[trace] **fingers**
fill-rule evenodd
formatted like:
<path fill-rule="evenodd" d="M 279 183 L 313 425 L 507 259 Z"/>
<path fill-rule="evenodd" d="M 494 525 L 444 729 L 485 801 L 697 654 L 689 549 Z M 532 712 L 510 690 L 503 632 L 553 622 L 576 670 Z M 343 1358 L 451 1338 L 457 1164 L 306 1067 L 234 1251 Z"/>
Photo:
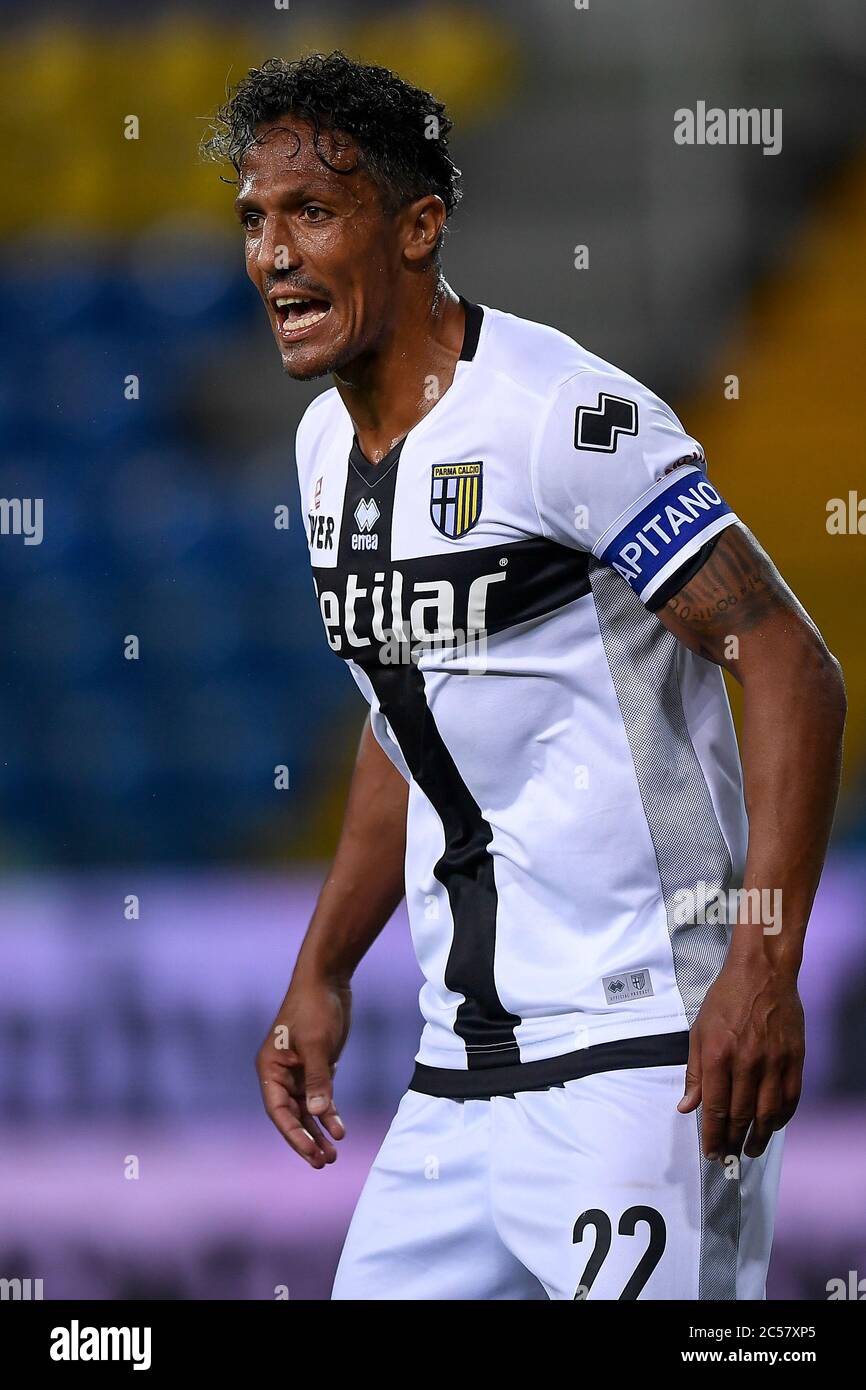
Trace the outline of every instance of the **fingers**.
<path fill-rule="evenodd" d="M 702 1077 L 702 1107 L 701 1134 L 703 1153 L 709 1161 L 724 1157 L 730 1110 L 732 1078 L 728 1058 L 723 1054 L 710 1055 L 704 1061 Z"/>
<path fill-rule="evenodd" d="M 702 1072 L 701 1055 L 701 1042 L 699 1030 L 695 1027 L 690 1035 L 689 1056 L 686 1071 L 684 1095 L 676 1108 L 682 1113 L 688 1113 L 696 1109 L 701 1099 L 701 1076 Z"/>
<path fill-rule="evenodd" d="M 330 1164 L 336 1161 L 338 1154 L 328 1136 L 312 1116 L 302 1108 L 301 1113 L 301 1122 L 306 1133 L 312 1137 L 326 1165 Z"/>
<path fill-rule="evenodd" d="M 695 1025 L 691 1034 L 684 1093 L 677 1107 L 680 1113 L 687 1114 L 702 1106 L 701 1123 L 701 1141 L 704 1154 L 710 1160 L 723 1157 L 727 1152 L 738 1151 L 745 1137 L 752 1112 L 748 1111 L 748 1118 L 731 1125 L 730 1118 L 733 1105 L 731 1067 L 728 1056 L 720 1049 L 705 1056 L 699 1029 Z M 738 1105 L 745 1104 L 742 1089 L 737 1096 Z M 728 1146 L 731 1142 L 738 1143 L 735 1151 Z"/>
<path fill-rule="evenodd" d="M 756 1118 L 751 1127 L 743 1152 L 745 1157 L 756 1158 L 764 1153 L 776 1126 L 767 1120 L 761 1120 Z"/>
<path fill-rule="evenodd" d="M 332 1069 L 326 1046 L 302 1042 L 294 1037 L 292 1047 L 278 1047 L 271 1038 L 263 1046 L 257 1059 L 257 1068 L 265 1109 L 275 1126 L 294 1150 L 314 1168 L 320 1168 L 336 1161 L 337 1154 L 331 1140 L 342 1140 L 345 1129 L 334 1104 L 332 1090 Z"/>
<path fill-rule="evenodd" d="M 334 1140 L 339 1141 L 345 1137 L 345 1127 L 336 1109 L 333 1098 L 325 1109 L 317 1112 L 316 1117 L 321 1125 Z"/>
<path fill-rule="evenodd" d="M 339 1141 L 344 1137 L 345 1129 L 335 1106 L 332 1088 L 332 1069 L 326 1049 L 317 1043 L 298 1048 L 302 1055 L 305 1079 L 306 1111 L 311 1116 L 315 1116 L 331 1137 Z"/>
<path fill-rule="evenodd" d="M 266 1111 L 275 1126 L 292 1148 L 314 1169 L 320 1169 L 336 1160 L 337 1153 L 314 1119 L 307 1113 L 300 1102 L 283 1081 L 270 1076 L 259 1078 Z"/>
<path fill-rule="evenodd" d="M 780 1116 L 782 1107 L 780 1086 L 776 1075 L 764 1079 L 755 1103 L 754 1117 L 745 1151 L 746 1157 L 757 1157 L 764 1153 L 774 1130 L 781 1127 Z"/>
<path fill-rule="evenodd" d="M 732 1155 L 754 1158 L 764 1153 L 773 1133 L 788 1123 L 798 1105 L 801 1083 L 801 1064 L 789 1063 L 783 1072 L 777 1065 L 767 1068 L 761 1058 L 734 1057 L 722 1050 L 705 1057 L 701 1081 L 703 1098 L 701 1133 L 703 1152 L 708 1160 L 723 1160 Z"/>
<path fill-rule="evenodd" d="M 774 1132 L 783 1128 L 792 1117 L 798 1105 L 802 1082 L 802 1062 L 795 1061 L 788 1064 L 779 1078 L 778 1073 L 772 1078 L 767 1078 L 759 1091 L 756 1106 L 756 1114 L 743 1151 L 746 1157 L 755 1158 L 764 1153 Z"/>
<path fill-rule="evenodd" d="M 723 1143 L 723 1156 L 740 1155 L 750 1126 L 757 1112 L 759 1089 L 761 1078 L 761 1065 L 758 1059 L 745 1058 L 734 1062 L 732 1072 L 729 1113 L 727 1119 L 727 1130 Z"/>
<path fill-rule="evenodd" d="M 793 1115 L 799 1099 L 804 1057 L 803 1012 L 796 990 L 783 988 L 751 1002 L 746 1012 L 738 1001 L 742 982 L 719 978 L 705 999 L 699 1017 L 692 1026 L 685 1092 L 678 1106 L 681 1113 L 692 1111 L 700 1104 L 701 1149 L 708 1160 L 724 1160 L 732 1156 L 758 1157 L 765 1151 L 773 1132 L 783 1127 Z"/>

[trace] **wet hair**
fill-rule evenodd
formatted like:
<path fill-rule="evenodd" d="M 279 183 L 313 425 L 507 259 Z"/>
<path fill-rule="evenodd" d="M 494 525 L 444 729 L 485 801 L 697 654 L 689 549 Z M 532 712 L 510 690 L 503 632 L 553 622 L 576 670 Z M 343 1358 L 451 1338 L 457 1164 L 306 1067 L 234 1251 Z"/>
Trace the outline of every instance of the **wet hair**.
<path fill-rule="evenodd" d="M 448 136 L 453 126 L 442 104 L 427 92 L 408 83 L 387 68 L 355 62 L 337 50 L 328 55 L 314 54 L 292 62 L 273 57 L 249 71 L 215 115 L 210 133 L 201 144 L 204 157 L 231 164 L 238 175 L 246 152 L 258 141 L 257 128 L 291 113 L 311 125 L 315 151 L 324 165 L 336 173 L 350 173 L 362 166 L 379 190 L 385 212 L 391 214 L 419 197 L 434 193 L 441 198 L 449 217 L 460 200 L 460 171 L 448 155 Z M 349 136 L 359 155 L 354 161 L 335 156 L 348 145 L 340 136 Z"/>

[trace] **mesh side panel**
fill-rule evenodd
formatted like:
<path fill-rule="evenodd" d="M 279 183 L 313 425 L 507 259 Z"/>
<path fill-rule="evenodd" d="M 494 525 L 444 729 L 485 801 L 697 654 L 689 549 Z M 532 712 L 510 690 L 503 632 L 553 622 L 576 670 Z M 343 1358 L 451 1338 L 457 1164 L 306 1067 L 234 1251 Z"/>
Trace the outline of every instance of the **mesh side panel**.
<path fill-rule="evenodd" d="M 699 1271 L 698 1301 L 734 1301 L 737 1297 L 736 1283 L 741 1207 L 739 1177 L 729 1177 L 725 1168 L 718 1161 L 708 1162 L 700 1147 L 700 1134 L 702 1109 L 699 1105 L 696 1116 L 701 1186 L 701 1241 Z"/>
<path fill-rule="evenodd" d="M 677 675 L 678 647 L 676 638 L 647 610 L 619 574 L 596 565 L 590 576 L 600 630 L 631 750 L 644 810 L 655 850 L 670 936 L 676 982 L 688 1017 L 692 1018 L 724 961 L 729 940 L 725 923 L 675 924 L 673 910 L 674 894 L 706 882 L 708 893 L 729 888 L 732 874 L 731 860 L 685 720 Z"/>

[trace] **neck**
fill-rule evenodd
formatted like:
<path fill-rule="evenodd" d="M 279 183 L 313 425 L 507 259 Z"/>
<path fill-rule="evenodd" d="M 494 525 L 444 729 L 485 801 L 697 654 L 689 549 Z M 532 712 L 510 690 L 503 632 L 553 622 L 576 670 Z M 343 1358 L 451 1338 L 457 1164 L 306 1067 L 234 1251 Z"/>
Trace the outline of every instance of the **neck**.
<path fill-rule="evenodd" d="M 334 374 L 334 383 L 353 422 L 361 450 L 371 463 L 378 463 L 434 405 L 451 384 L 462 346 L 465 316 L 458 297 L 441 277 L 434 281 L 429 286 L 411 283 L 407 302 L 399 306 L 391 326 L 374 350 Z"/>

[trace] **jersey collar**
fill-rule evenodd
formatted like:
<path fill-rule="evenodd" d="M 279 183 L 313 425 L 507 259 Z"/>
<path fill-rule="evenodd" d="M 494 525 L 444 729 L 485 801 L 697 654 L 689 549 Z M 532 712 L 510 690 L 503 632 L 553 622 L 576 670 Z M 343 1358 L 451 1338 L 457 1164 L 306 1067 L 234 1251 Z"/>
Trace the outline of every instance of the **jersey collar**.
<path fill-rule="evenodd" d="M 476 352 L 480 336 L 483 319 L 483 307 L 470 302 L 460 294 L 459 298 L 465 314 L 464 338 L 458 361 L 473 361 Z"/>

